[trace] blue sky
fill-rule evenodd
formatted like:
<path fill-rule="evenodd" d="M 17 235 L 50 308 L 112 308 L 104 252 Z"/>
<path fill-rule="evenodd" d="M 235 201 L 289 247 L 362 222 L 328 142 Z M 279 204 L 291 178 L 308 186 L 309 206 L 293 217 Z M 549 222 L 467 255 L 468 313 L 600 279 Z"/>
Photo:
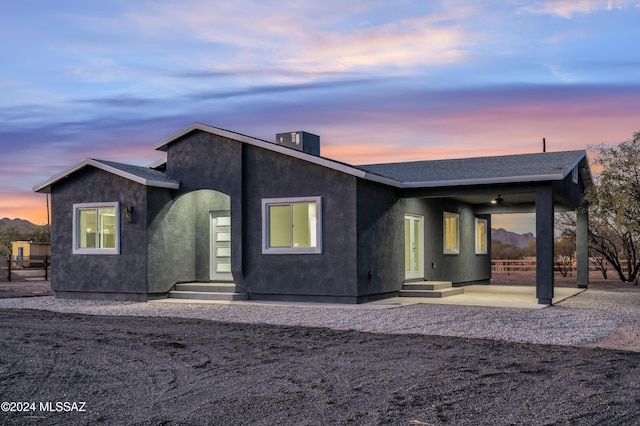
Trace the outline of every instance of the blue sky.
<path fill-rule="evenodd" d="M 461 0 L 439 1 L 213 1 L 191 0 L 143 1 L 7 0 L 0 17 L 0 217 L 19 217 L 43 224 L 46 220 L 44 195 L 31 193 L 31 187 L 88 156 L 144 165 L 163 157 L 151 147 L 158 141 L 196 121 L 269 140 L 278 132 L 305 130 L 321 136 L 322 155 L 354 164 L 538 152 L 544 136 L 549 151 L 584 149 L 590 145 L 619 143 L 640 129 L 640 0 L 468 1 Z M 526 232 L 523 218 L 513 229 Z"/>

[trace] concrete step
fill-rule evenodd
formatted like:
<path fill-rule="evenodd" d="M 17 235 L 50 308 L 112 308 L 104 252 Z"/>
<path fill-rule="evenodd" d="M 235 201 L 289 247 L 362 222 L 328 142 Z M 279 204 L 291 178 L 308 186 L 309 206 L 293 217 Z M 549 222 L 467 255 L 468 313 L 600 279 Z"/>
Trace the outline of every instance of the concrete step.
<path fill-rule="evenodd" d="M 204 300 L 234 301 L 239 300 L 247 300 L 247 293 L 229 292 L 222 292 L 200 291 L 191 291 L 173 290 L 169 292 L 168 297 L 174 299 Z"/>
<path fill-rule="evenodd" d="M 431 298 L 441 298 L 460 294 L 464 294 L 464 288 L 460 287 L 456 288 L 450 288 L 435 290 L 401 290 L 398 295 L 400 297 L 408 297 Z"/>
<path fill-rule="evenodd" d="M 177 291 L 206 292 L 214 292 L 233 293 L 236 291 L 236 287 L 234 283 L 230 282 L 195 282 L 191 283 L 180 283 L 175 285 L 174 290 Z"/>
<path fill-rule="evenodd" d="M 232 282 L 192 282 L 190 283 L 182 283 L 176 284 L 174 288 L 168 293 L 168 299 L 180 300 L 207 301 L 223 301 L 248 300 L 247 293 L 237 291 L 236 285 Z"/>
<path fill-rule="evenodd" d="M 448 281 L 418 281 L 416 282 L 407 282 L 402 285 L 403 290 L 438 290 L 443 289 L 452 288 L 452 282 Z"/>

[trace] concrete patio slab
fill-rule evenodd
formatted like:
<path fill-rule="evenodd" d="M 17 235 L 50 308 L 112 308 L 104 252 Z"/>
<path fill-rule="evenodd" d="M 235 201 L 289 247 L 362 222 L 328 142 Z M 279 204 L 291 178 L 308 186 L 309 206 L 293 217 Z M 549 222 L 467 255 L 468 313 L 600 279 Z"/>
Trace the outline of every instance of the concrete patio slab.
<path fill-rule="evenodd" d="M 539 309 L 549 306 L 537 302 L 535 286 L 515 286 L 493 285 L 472 285 L 464 287 L 464 294 L 450 296 L 443 298 L 429 298 L 395 297 L 370 303 L 375 304 L 400 304 L 404 305 L 408 304 L 423 303 L 449 305 L 483 306 L 496 307 Z M 554 292 L 553 305 L 563 300 L 585 291 L 585 289 L 561 287 L 555 287 Z"/>

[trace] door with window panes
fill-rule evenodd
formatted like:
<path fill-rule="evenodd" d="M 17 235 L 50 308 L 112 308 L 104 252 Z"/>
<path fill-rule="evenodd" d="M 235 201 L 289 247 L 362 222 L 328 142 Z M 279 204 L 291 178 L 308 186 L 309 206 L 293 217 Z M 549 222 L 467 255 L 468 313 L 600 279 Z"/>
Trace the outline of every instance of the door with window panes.
<path fill-rule="evenodd" d="M 405 244 L 405 279 L 411 279 L 424 278 L 423 263 L 424 265 L 423 240 L 423 217 L 416 215 L 405 215 L 404 222 Z"/>
<path fill-rule="evenodd" d="M 210 279 L 218 281 L 233 281 L 231 270 L 231 220 L 229 211 L 213 211 L 211 214 L 211 252 Z"/>

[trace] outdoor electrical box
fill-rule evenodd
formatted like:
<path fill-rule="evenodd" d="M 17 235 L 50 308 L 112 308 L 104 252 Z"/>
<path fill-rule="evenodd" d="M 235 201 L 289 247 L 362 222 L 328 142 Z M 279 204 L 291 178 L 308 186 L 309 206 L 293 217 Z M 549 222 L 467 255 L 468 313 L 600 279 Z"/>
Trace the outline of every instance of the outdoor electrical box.
<path fill-rule="evenodd" d="M 276 135 L 276 144 L 284 146 L 317 156 L 320 156 L 320 137 L 317 135 L 302 131 L 298 131 L 294 132 L 280 133 Z"/>

